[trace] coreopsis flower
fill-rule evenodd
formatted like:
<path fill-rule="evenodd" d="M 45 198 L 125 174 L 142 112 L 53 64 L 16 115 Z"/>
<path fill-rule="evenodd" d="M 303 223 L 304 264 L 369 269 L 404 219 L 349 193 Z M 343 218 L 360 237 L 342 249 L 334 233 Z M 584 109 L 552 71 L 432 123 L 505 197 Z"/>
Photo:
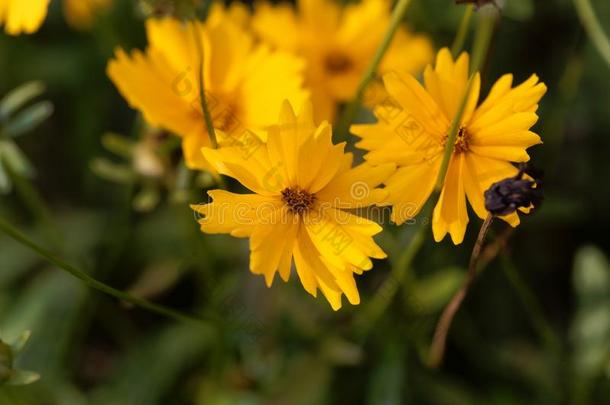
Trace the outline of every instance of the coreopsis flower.
<path fill-rule="evenodd" d="M 256 6 L 251 25 L 261 38 L 278 48 L 301 54 L 307 61 L 307 84 L 311 88 L 316 119 L 320 120 L 324 119 L 333 121 L 338 103 L 348 101 L 353 97 L 366 69 L 383 38 L 390 22 L 390 2 L 385 0 L 363 0 L 359 3 L 343 7 L 331 0 L 299 0 L 296 12 L 290 4 L 272 5 L 262 3 Z M 385 55 L 379 68 L 380 73 L 399 70 L 415 73 L 420 71 L 433 57 L 433 48 L 427 36 L 412 33 L 405 27 L 401 27 L 396 33 L 392 45 Z"/>
<path fill-rule="evenodd" d="M 467 87 L 469 66 L 469 55 L 463 52 L 455 62 L 447 48 L 438 52 L 435 68 L 428 66 L 424 72 L 424 87 L 408 73 L 397 72 L 384 76 L 385 88 L 392 97 L 374 110 L 378 120 L 377 124 L 352 126 L 352 132 L 362 138 L 357 146 L 369 151 L 365 158 L 372 164 L 395 162 L 399 168 L 385 183 L 389 194 L 388 203 L 393 205 L 392 220 L 399 224 L 416 215 L 432 194 L 439 171 L 451 122 L 456 114 Z M 520 85 L 513 87 L 513 76 L 509 74 L 503 76 L 495 83 L 486 99 L 477 107 L 480 89 L 480 77 L 477 72 L 473 80 L 440 197 L 433 214 L 432 227 L 435 240 L 440 242 L 448 232 L 456 245 L 462 242 L 468 221 L 466 198 L 479 218 L 487 217 L 484 201 L 484 191 L 497 181 L 517 175 L 518 169 L 510 162 L 524 162 L 530 160 L 526 149 L 541 142 L 540 137 L 529 129 L 537 122 L 538 102 L 547 90 L 535 74 Z M 515 227 L 519 224 L 519 216 L 514 212 L 502 218 Z"/>
<path fill-rule="evenodd" d="M 0 23 L 4 23 L 5 28 L 5 32 L 11 35 L 18 35 L 24 33 L 30 34 L 38 30 L 46 18 L 50 0 L 0 0 Z M 67 20 L 70 25 L 75 28 L 84 30 L 90 28 L 96 15 L 109 8 L 114 0 L 64 0 L 64 12 Z"/>
<path fill-rule="evenodd" d="M 376 188 L 394 169 L 394 164 L 386 164 L 375 167 L 365 164 L 352 168 L 352 154 L 344 152 L 345 143 L 334 145 L 331 140 L 332 130 L 328 121 L 314 127 L 311 106 L 307 106 L 297 117 L 287 102 L 283 106 L 278 124 L 269 128 L 267 141 L 246 158 L 237 147 L 204 150 L 205 157 L 221 173 L 235 178 L 253 193 L 237 194 L 222 190 L 208 191 L 213 202 L 203 205 L 193 205 L 193 209 L 202 216 L 199 221 L 202 231 L 208 233 L 228 233 L 236 237 L 250 237 L 250 269 L 252 273 L 264 275 L 267 286 L 271 286 L 277 272 L 285 282 L 289 279 L 292 261 L 305 290 L 315 297 L 319 288 L 335 310 L 341 308 L 341 297 L 344 293 L 351 304 L 359 304 L 359 296 L 354 276 L 372 268 L 371 258 L 386 258 L 385 254 L 372 238 L 383 229 L 378 224 L 347 210 L 367 207 L 386 198 L 385 190 Z"/>
<path fill-rule="evenodd" d="M 186 23 L 170 18 L 147 20 L 146 24 L 149 46 L 145 53 L 136 50 L 129 55 L 121 49 L 116 51 L 116 58 L 108 63 L 107 73 L 131 106 L 141 111 L 148 122 L 182 136 L 182 147 L 186 162 L 189 168 L 213 170 L 201 153 L 201 148 L 211 144 L 201 107 L 199 74 L 202 52 L 203 59 L 205 96 L 214 127 L 224 136 L 218 141 L 223 145 L 240 145 L 243 154 L 248 155 L 264 138 L 264 129 L 275 122 L 283 100 L 287 99 L 298 106 L 308 97 L 308 92 L 302 88 L 304 62 L 290 53 L 279 51 L 271 51 L 267 45 L 256 45 L 253 38 L 240 21 L 233 21 L 228 13 L 222 6 L 214 5 L 206 23 L 194 22 Z"/>

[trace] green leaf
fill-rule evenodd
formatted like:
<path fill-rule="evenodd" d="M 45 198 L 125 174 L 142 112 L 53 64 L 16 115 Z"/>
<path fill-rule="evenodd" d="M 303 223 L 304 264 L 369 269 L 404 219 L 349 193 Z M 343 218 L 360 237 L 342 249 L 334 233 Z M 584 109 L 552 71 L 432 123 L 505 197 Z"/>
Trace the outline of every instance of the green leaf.
<path fill-rule="evenodd" d="M 373 371 L 367 394 L 367 404 L 372 405 L 398 405 L 404 403 L 403 398 L 403 391 L 405 375 L 404 347 L 405 346 L 391 339 L 385 346 L 383 354 L 378 360 Z"/>
<path fill-rule="evenodd" d="M 110 381 L 96 388 L 92 393 L 89 403 L 93 405 L 105 405 L 109 404 L 118 405 L 153 404 L 162 403 L 161 398 L 166 398 L 172 385 L 179 381 L 181 373 L 201 363 L 205 351 L 210 343 L 209 338 L 201 334 L 199 329 L 193 328 L 188 325 L 178 325 L 166 328 L 134 346 L 127 354 Z M 146 381 L 146 384 L 134 384 L 134 381 Z"/>
<path fill-rule="evenodd" d="M 40 375 L 36 372 L 20 370 L 12 370 L 10 378 L 6 382 L 6 384 L 11 385 L 19 386 L 32 384 L 40 379 Z"/>
<path fill-rule="evenodd" d="M 125 137 L 119 134 L 109 132 L 102 135 L 101 142 L 104 147 L 109 151 L 119 156 L 129 159 L 132 157 L 133 150 L 134 146 L 134 142 L 130 141 Z"/>
<path fill-rule="evenodd" d="M 12 349 L 14 355 L 18 355 L 23 349 L 29 340 L 31 336 L 31 331 L 29 330 L 25 330 L 13 343 L 12 341 L 10 345 Z"/>
<path fill-rule="evenodd" d="M 102 178 L 111 181 L 124 184 L 128 184 L 134 182 L 137 176 L 130 166 L 123 164 L 117 164 L 103 158 L 96 158 L 91 161 L 90 166 L 91 170 L 97 175 Z"/>
<path fill-rule="evenodd" d="M 1 159 L 0 160 L 0 194 L 7 194 L 11 191 L 12 187 L 12 184 Z"/>
<path fill-rule="evenodd" d="M 159 189 L 153 186 L 148 186 L 144 188 L 134 197 L 133 204 L 134 209 L 139 212 L 149 212 L 153 210 L 158 204 L 160 200 L 160 196 Z"/>
<path fill-rule="evenodd" d="M 0 155 L 9 169 L 19 176 L 27 178 L 31 178 L 37 173 L 27 157 L 12 140 L 4 140 L 0 142 Z"/>
<path fill-rule="evenodd" d="M 9 345 L 5 343 L 0 340 L 0 383 L 6 382 L 11 376 L 13 364 L 13 354 L 12 349 Z"/>
<path fill-rule="evenodd" d="M 17 137 L 34 129 L 47 119 L 54 112 L 53 104 L 47 101 L 43 101 L 26 108 L 8 122 L 4 129 L 4 133 L 8 136 L 13 137 Z"/>
<path fill-rule="evenodd" d="M 4 121 L 17 110 L 36 97 L 42 94 L 45 90 L 45 83 L 38 81 L 32 81 L 34 82 L 29 82 L 18 87 L 6 95 L 0 102 L 0 120 Z"/>
<path fill-rule="evenodd" d="M 443 269 L 432 274 L 414 281 L 412 286 L 408 291 L 410 296 L 408 301 L 413 305 L 413 310 L 419 314 L 424 314 L 435 313 L 444 307 L 453 295 L 460 287 L 464 278 L 466 271 L 456 267 L 452 267 Z"/>
<path fill-rule="evenodd" d="M 506 4 L 503 10 L 503 15 L 509 18 L 519 21 L 526 21 L 530 19 L 534 16 L 534 4 L 532 0 L 506 0 Z"/>
<path fill-rule="evenodd" d="M 577 307 L 576 314 L 571 326 L 571 336 L 574 346 L 574 364 L 579 374 L 588 377 L 592 377 L 603 371 L 610 353 L 610 268 L 604 254 L 594 246 L 587 246 L 582 248 L 577 252 L 574 265 L 573 282 L 577 300 Z"/>

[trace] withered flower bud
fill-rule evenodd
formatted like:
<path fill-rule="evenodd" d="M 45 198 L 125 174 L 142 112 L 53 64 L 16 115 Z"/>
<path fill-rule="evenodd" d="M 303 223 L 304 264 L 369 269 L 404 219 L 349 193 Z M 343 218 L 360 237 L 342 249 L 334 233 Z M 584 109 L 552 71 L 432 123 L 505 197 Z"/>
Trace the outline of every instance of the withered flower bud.
<path fill-rule="evenodd" d="M 532 206 L 537 207 L 541 204 L 543 199 L 542 188 L 542 182 L 536 179 L 530 180 L 523 178 L 526 168 L 522 166 L 518 174 L 514 177 L 508 178 L 492 184 L 490 188 L 485 191 L 485 207 L 492 215 L 503 216 L 512 213 L 518 209 Z"/>

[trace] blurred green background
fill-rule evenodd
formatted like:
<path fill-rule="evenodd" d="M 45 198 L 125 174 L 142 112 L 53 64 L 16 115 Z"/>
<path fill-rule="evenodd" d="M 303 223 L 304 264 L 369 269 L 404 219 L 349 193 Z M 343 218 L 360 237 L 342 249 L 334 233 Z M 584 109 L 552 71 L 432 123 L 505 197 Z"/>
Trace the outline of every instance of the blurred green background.
<path fill-rule="evenodd" d="M 65 24 L 59 0 L 52 2 L 48 19 L 36 35 L 13 37 L 0 34 L 0 96 L 34 79 L 43 82 L 47 90 L 35 100 L 48 100 L 55 106 L 51 117 L 15 140 L 37 172 L 33 180 L 14 183 L 12 192 L 0 197 L 0 215 L 61 257 L 108 284 L 164 305 L 213 320 L 209 329 L 155 315 L 99 293 L 39 258 L 36 254 L 0 233 L 0 338 L 7 342 L 29 329 L 33 335 L 15 362 L 15 368 L 39 372 L 41 380 L 25 386 L 0 385 L 0 405 L 37 404 L 77 405 L 222 404 L 610 404 L 610 266 L 606 256 L 610 250 L 610 188 L 610 69 L 592 45 L 581 25 L 571 0 L 509 0 L 496 33 L 484 74 L 484 94 L 499 75 L 512 71 L 519 82 L 536 72 L 550 89 L 542 101 L 537 129 L 545 143 L 532 149 L 533 166 L 544 171 L 545 203 L 510 236 L 502 224 L 495 224 L 485 264 L 450 331 L 446 359 L 440 370 L 430 370 L 424 361 L 438 315 L 462 282 L 476 233 L 474 217 L 463 245 L 455 247 L 448 240 L 436 245 L 429 234 L 404 282 L 392 284 L 391 268 L 413 236 L 415 226 L 388 227 L 378 239 L 391 260 L 377 262 L 375 270 L 357 279 L 363 304 L 334 313 L 323 299 L 310 298 L 293 275 L 289 283 L 276 282 L 267 290 L 262 277 L 249 274 L 247 240 L 201 234 L 188 204 L 205 201 L 204 189 L 211 179 L 189 173 L 170 157 L 175 169 L 162 178 L 142 180 L 133 174 L 130 160 L 111 152 L 128 150 L 142 124 L 105 75 L 105 66 L 116 46 L 144 48 L 146 43 L 141 10 L 136 1 L 119 0 L 90 32 L 75 32 Z M 414 0 L 408 14 L 409 24 L 433 37 L 437 47 L 450 45 L 464 9 L 449 0 Z M 386 294 L 388 308 L 362 332 L 359 315 L 367 303 Z M 606 31 L 610 32 L 610 1 L 591 1 Z"/>

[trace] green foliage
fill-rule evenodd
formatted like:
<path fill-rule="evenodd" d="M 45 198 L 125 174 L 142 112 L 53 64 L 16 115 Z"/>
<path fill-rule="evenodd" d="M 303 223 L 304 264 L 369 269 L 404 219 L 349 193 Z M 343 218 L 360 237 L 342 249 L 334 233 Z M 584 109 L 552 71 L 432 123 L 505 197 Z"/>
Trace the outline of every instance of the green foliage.
<path fill-rule="evenodd" d="M 471 215 L 471 232 L 461 246 L 433 242 L 428 232 L 421 250 L 399 282 L 392 277 L 399 258 L 413 239 L 418 223 L 388 228 L 378 239 L 390 256 L 357 279 L 362 304 L 334 313 L 321 298 L 314 299 L 302 290 L 296 273 L 287 284 L 276 279 L 271 289 L 248 271 L 248 243 L 228 236 L 202 235 L 188 204 L 207 202 L 206 190 L 216 187 L 217 178 L 188 170 L 179 158 L 180 139 L 146 126 L 113 87 L 104 69 L 116 46 L 144 48 L 143 17 L 168 6 L 175 15 L 203 14 L 207 3 L 156 1 L 121 2 L 89 32 L 73 33 L 62 20 L 59 1 L 51 2 L 51 14 L 39 34 L 14 38 L 0 34 L 0 130 L 0 217 L 20 228 L 37 243 L 94 278 L 120 290 L 195 317 L 213 320 L 209 330 L 161 316 L 91 289 L 2 234 L 0 240 L 0 405 L 82 405 L 365 404 L 604 404 L 610 396 L 610 274 L 608 237 L 610 193 L 605 183 L 610 173 L 610 115 L 608 67 L 583 32 L 570 0 L 506 0 L 502 22 L 493 35 L 491 56 L 485 63 L 482 94 L 486 94 L 493 80 L 510 71 L 518 83 L 536 71 L 550 90 L 542 101 L 538 128 L 546 144 L 532 148 L 532 162 L 544 171 L 545 204 L 501 244 L 506 228 L 497 221 L 484 253 L 486 261 L 453 324 L 443 368 L 431 371 L 424 362 L 439 314 L 462 284 L 478 221 Z M 450 0 L 414 0 L 406 19 L 418 31 L 431 33 L 437 46 L 450 46 L 464 9 Z M 367 304 L 380 301 L 381 314 L 369 328 L 354 327 Z M 610 32 L 608 2 L 591 1 L 605 32 Z M 240 191 L 239 186 L 229 181 L 230 190 Z M 472 35 L 467 35 L 466 46 L 472 47 Z"/>

